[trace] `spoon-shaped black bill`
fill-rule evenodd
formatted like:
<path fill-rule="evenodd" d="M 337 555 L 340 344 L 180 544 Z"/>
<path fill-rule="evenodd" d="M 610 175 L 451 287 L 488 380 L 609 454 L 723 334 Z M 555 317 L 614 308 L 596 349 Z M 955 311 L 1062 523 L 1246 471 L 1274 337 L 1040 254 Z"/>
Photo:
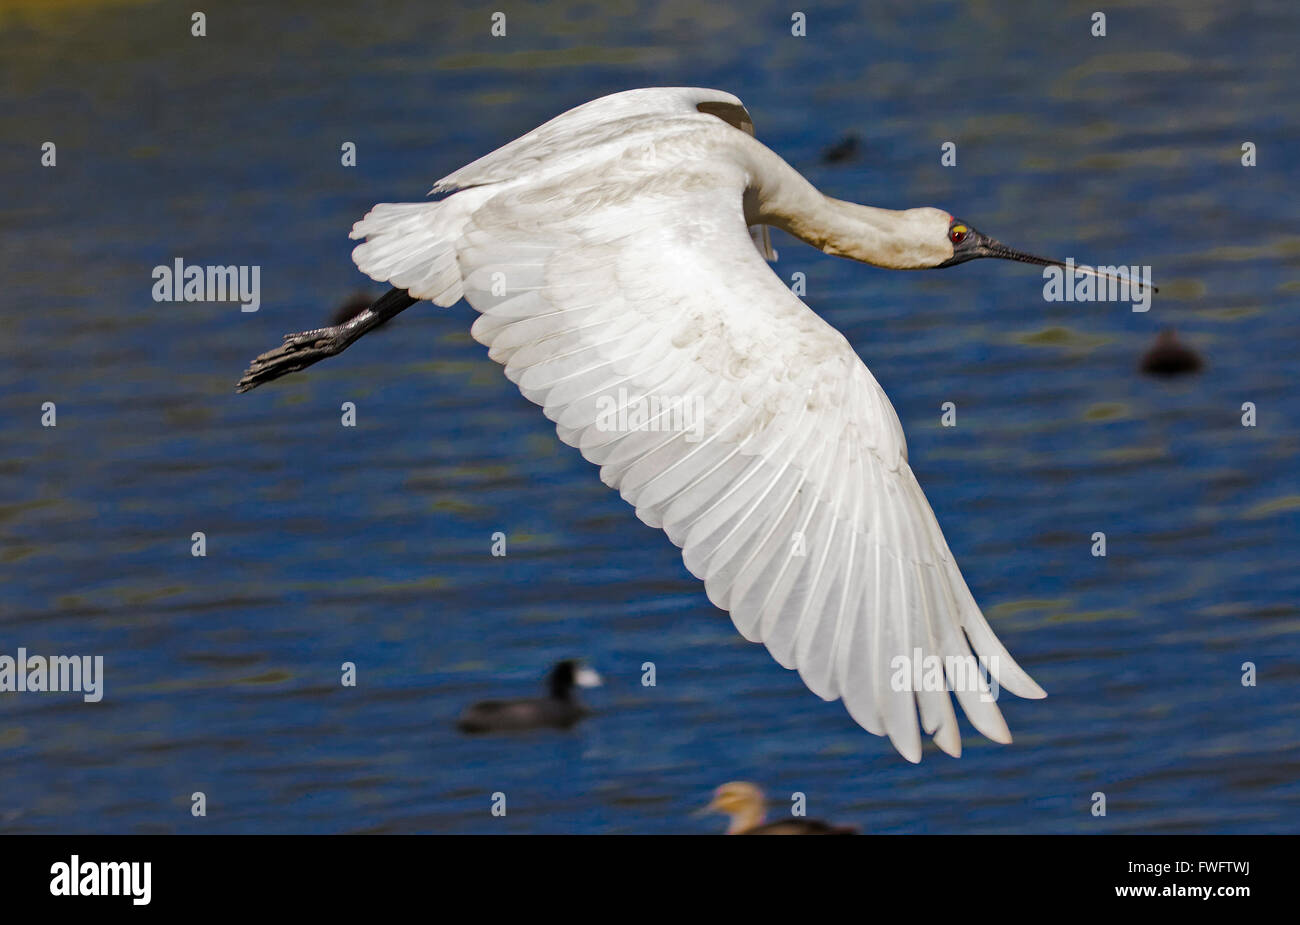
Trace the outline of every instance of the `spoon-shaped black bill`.
<path fill-rule="evenodd" d="M 1103 272 L 1091 266 L 1042 257 L 1025 253 L 1009 247 L 993 239 L 986 239 L 975 256 L 1013 260 L 1041 266 L 1055 266 L 1071 270 L 1077 274 L 1091 275 L 1100 279 L 1107 279 L 1119 282 L 1127 281 L 1131 287 L 1141 287 L 1145 284 L 1142 279 Z M 1147 284 L 1152 292 L 1158 292 L 1158 288 Z"/>

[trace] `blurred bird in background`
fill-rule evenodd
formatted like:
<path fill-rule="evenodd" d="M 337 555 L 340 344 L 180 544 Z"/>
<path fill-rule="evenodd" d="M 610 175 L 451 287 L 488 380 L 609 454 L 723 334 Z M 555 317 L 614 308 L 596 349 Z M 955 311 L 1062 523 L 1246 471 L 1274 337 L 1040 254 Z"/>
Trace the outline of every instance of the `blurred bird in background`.
<path fill-rule="evenodd" d="M 756 785 L 749 782 L 737 781 L 723 784 L 717 788 L 709 805 L 702 811 L 724 814 L 730 817 L 727 835 L 846 835 L 857 834 L 857 828 L 852 826 L 838 826 L 814 819 L 795 817 L 768 823 L 764 821 L 766 816 L 764 795 Z"/>
<path fill-rule="evenodd" d="M 604 681 L 596 671 L 576 660 L 559 661 L 546 677 L 546 695 L 541 697 L 482 701 L 467 707 L 456 723 L 462 732 L 473 733 L 520 731 L 543 728 L 570 728 L 590 712 L 575 697 L 575 688 L 590 688 L 600 686 Z"/>

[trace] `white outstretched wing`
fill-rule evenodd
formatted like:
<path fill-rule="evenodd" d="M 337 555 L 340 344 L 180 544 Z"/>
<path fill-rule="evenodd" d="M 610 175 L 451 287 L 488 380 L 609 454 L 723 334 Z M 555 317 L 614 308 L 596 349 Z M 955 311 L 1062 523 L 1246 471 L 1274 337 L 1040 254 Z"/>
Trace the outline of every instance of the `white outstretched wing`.
<path fill-rule="evenodd" d="M 614 155 L 642 143 L 652 143 L 661 137 L 665 119 L 701 113 L 715 116 L 753 136 L 753 122 L 740 100 L 727 92 L 702 88 L 679 87 L 635 89 L 602 97 L 573 108 L 437 181 L 433 192 L 512 182 L 524 176 L 533 177 L 570 170 L 576 160 L 596 161 L 604 154 Z"/>
<path fill-rule="evenodd" d="M 432 193 L 509 183 L 528 176 L 533 183 L 548 176 L 570 171 L 575 160 L 594 164 L 640 146 L 652 147 L 662 139 L 665 121 L 687 115 L 703 114 L 717 118 L 753 137 L 755 133 L 751 116 L 737 97 L 722 91 L 703 88 L 679 87 L 631 90 L 596 99 L 568 111 L 439 180 L 433 187 Z M 755 246 L 768 261 L 777 260 L 766 225 L 757 225 L 750 229 Z"/>
<path fill-rule="evenodd" d="M 665 168 L 665 148 L 679 127 L 690 146 L 699 116 L 657 124 L 654 144 L 625 143 L 609 158 L 588 158 L 577 168 L 542 159 L 533 173 L 495 182 L 493 169 L 509 170 L 511 159 L 483 158 L 479 180 L 494 187 L 467 190 L 431 208 L 470 202 L 452 245 L 464 296 L 481 315 L 471 330 L 527 398 L 542 406 L 563 441 L 578 448 L 647 524 L 664 529 L 716 605 L 727 610 L 745 638 L 763 642 L 781 665 L 798 670 L 808 687 L 826 700 L 841 698 L 858 724 L 889 739 L 911 762 L 921 759 L 920 724 L 948 754 L 960 755 L 960 737 L 948 692 L 912 689 L 913 671 L 900 672 L 896 657 L 937 657 L 973 725 L 996 742 L 1011 740 L 998 706 L 953 670 L 969 664 L 972 647 L 1003 686 L 1024 697 L 1044 696 L 999 643 L 971 596 L 907 462 L 903 432 L 889 400 L 846 340 L 802 303 L 765 264 L 749 235 L 742 207 L 746 172 L 725 158 L 676 159 Z M 384 231 L 381 215 L 358 222 L 356 236 Z M 478 183 L 470 166 L 444 183 Z M 359 256 L 358 264 L 378 278 L 387 278 Z"/>

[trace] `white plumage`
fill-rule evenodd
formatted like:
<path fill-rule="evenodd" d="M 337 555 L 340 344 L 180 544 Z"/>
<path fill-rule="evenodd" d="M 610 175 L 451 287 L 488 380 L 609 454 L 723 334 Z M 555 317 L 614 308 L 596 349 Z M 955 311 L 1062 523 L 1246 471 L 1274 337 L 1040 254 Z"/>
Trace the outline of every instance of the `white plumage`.
<path fill-rule="evenodd" d="M 369 276 L 444 306 L 464 297 L 480 314 L 471 331 L 528 399 L 542 406 L 561 439 L 600 467 L 600 478 L 683 550 L 685 564 L 748 640 L 760 641 L 824 700 L 840 698 L 859 725 L 890 740 L 909 761 L 921 759 L 920 727 L 947 753 L 960 755 L 958 726 L 947 691 L 893 689 L 896 656 L 985 656 L 999 684 L 1026 698 L 1045 695 L 1004 650 L 975 604 L 907 461 L 904 433 L 889 400 L 845 338 L 794 296 L 762 258 L 771 246 L 747 227 L 775 224 L 826 250 L 885 266 L 932 266 L 952 256 L 948 214 L 930 208 L 891 212 L 829 200 L 751 135 L 753 124 L 737 98 L 715 90 L 673 88 L 628 91 L 582 105 L 440 180 L 433 191 L 451 193 L 439 202 L 376 205 L 353 229 L 356 265 Z M 998 706 L 949 672 L 948 680 L 974 726 L 994 741 L 1011 741 Z M 625 412 L 685 402 L 698 411 L 692 430 L 665 429 L 666 411 L 639 428 L 610 429 L 607 413 L 613 401 Z"/>

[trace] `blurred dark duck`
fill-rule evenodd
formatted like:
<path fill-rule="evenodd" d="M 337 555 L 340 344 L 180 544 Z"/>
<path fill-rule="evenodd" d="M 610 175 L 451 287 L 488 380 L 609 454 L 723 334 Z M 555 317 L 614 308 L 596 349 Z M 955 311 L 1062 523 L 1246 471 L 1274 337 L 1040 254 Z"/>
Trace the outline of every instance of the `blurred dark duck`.
<path fill-rule="evenodd" d="M 765 824 L 765 801 L 762 791 L 753 783 L 738 781 L 723 784 L 715 790 L 712 801 L 705 810 L 725 814 L 731 818 L 727 831 L 728 835 L 848 835 L 857 834 L 857 827 L 833 825 L 819 820 L 795 817 Z"/>
<path fill-rule="evenodd" d="M 857 134 L 849 133 L 844 136 L 834 144 L 824 149 L 822 153 L 822 162 L 828 164 L 842 163 L 854 159 L 859 153 L 861 146 L 861 140 Z"/>
<path fill-rule="evenodd" d="M 574 687 L 598 687 L 603 682 L 598 673 L 576 660 L 564 660 L 553 666 L 546 679 L 547 695 L 543 697 L 481 701 L 468 707 L 456 722 L 462 732 L 473 733 L 504 731 L 519 731 L 542 728 L 569 728 L 589 713 L 574 697 Z"/>
<path fill-rule="evenodd" d="M 1201 357 L 1192 349 L 1180 341 L 1173 329 L 1165 329 L 1160 332 L 1155 343 L 1143 356 L 1141 362 L 1141 371 L 1148 374 L 1162 376 L 1173 376 L 1200 371 L 1203 365 Z"/>

